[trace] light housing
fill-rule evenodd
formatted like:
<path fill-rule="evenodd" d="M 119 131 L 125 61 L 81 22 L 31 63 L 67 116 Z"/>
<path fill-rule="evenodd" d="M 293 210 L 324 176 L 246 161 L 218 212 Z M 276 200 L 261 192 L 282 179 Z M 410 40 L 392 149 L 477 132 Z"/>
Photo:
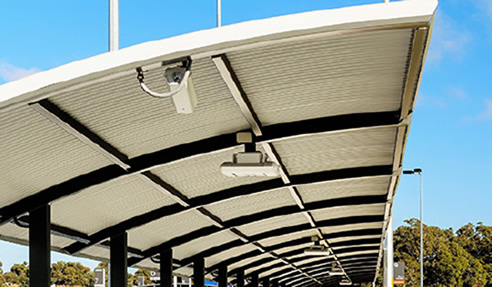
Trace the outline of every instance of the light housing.
<path fill-rule="evenodd" d="M 222 173 L 227 176 L 232 177 L 240 177 L 263 176 L 267 176 L 271 177 L 278 176 L 280 172 L 279 167 L 276 163 L 267 161 L 265 156 L 260 152 L 241 152 L 233 155 L 233 161 L 223 163 L 220 168 Z"/>
<path fill-rule="evenodd" d="M 320 245 L 314 245 L 304 250 L 304 254 L 310 256 L 330 256 L 331 254 L 328 248 L 324 246 Z"/>
<path fill-rule="evenodd" d="M 340 280 L 339 285 L 344 286 L 351 286 L 352 284 L 352 282 L 346 279 L 341 281 Z"/>

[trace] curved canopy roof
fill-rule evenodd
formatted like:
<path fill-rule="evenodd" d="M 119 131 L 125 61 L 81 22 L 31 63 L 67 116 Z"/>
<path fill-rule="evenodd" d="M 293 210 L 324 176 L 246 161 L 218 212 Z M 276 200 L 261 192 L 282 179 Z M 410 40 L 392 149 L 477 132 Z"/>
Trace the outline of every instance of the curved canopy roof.
<path fill-rule="evenodd" d="M 337 284 L 340 278 L 326 273 L 335 262 L 354 283 L 374 280 L 381 258 L 382 242 L 400 173 L 405 144 L 421 76 L 437 1 L 403 1 L 398 2 L 305 13 L 243 23 L 146 43 L 72 63 L 0 86 L 0 239 L 27 244 L 28 232 L 13 222 L 28 221 L 28 211 L 44 204 L 51 203 L 52 249 L 102 261 L 109 258 L 108 237 L 128 231 L 129 265 L 155 269 L 159 266 L 150 259 L 164 248 L 172 248 L 176 273 L 189 276 L 194 259 L 205 258 L 205 271 L 212 277 L 220 263 L 228 266 L 231 283 L 235 284 L 234 273 L 240 270 L 292 286 L 303 285 Z M 191 75 L 199 102 L 193 114 L 177 114 L 171 99 L 154 99 L 139 89 L 136 68 L 145 70 L 145 82 L 154 90 L 165 91 L 169 89 L 162 74 L 167 64 L 191 58 Z M 281 166 L 280 177 L 229 178 L 221 174 L 219 166 L 243 149 L 235 140 L 236 132 L 250 130 L 256 135 L 256 147 Z M 311 245 L 311 236 L 319 236 L 334 256 L 312 257 L 302 254 Z"/>

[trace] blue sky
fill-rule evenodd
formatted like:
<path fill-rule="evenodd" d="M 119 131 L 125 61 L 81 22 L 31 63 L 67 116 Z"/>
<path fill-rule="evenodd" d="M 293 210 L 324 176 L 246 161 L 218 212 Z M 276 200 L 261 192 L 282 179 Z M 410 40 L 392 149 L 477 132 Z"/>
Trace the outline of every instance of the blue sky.
<path fill-rule="evenodd" d="M 455 229 L 469 222 L 476 223 L 480 221 L 487 225 L 492 225 L 492 87 L 492 0 L 442 0 L 437 14 L 434 32 L 407 146 L 404 164 L 405 168 L 421 167 L 424 171 L 424 220 L 426 224 Z M 0 1 L 0 85 L 41 70 L 47 70 L 60 65 L 106 52 L 108 48 L 108 1 L 92 0 L 77 1 L 55 0 L 33 1 Z M 179 7 L 172 6 L 178 1 L 120 1 L 120 48 L 152 40 L 156 40 L 199 30 L 215 27 L 215 0 L 191 0 Z M 307 11 L 381 2 L 377 1 L 347 0 L 343 1 L 327 0 L 222 0 L 222 25 Z M 417 176 L 406 176 L 401 179 L 394 205 L 394 227 L 401 225 L 404 219 L 419 216 L 419 181 Z M 4 262 L 4 271 L 14 263 L 28 259 L 28 248 L 13 244 L 0 242 L 0 261 Z M 96 262 L 53 253 L 52 260 L 75 260 L 93 268 Z"/>

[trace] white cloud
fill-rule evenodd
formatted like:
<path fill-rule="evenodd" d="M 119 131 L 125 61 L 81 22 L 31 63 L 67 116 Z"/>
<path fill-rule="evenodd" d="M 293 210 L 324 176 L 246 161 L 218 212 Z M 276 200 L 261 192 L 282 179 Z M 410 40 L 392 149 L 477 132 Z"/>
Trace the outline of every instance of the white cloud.
<path fill-rule="evenodd" d="M 440 98 L 426 95 L 420 94 L 417 100 L 417 106 L 424 108 L 433 108 L 444 109 L 448 107 L 448 106 L 447 102 Z"/>
<path fill-rule="evenodd" d="M 484 100 L 484 109 L 478 115 L 474 116 L 469 116 L 464 118 L 463 120 L 466 122 L 483 121 L 487 121 L 492 120 L 492 98 L 489 98 Z"/>
<path fill-rule="evenodd" d="M 467 100 L 469 99 L 468 95 L 463 89 L 455 87 L 450 87 L 448 91 L 451 96 L 457 99 L 462 100 Z"/>
<path fill-rule="evenodd" d="M 485 13 L 486 16 L 490 18 L 492 18 L 492 1 L 490 0 L 472 0 L 474 1 L 470 1 L 482 12 Z"/>
<path fill-rule="evenodd" d="M 431 43 L 428 55 L 428 61 L 432 64 L 438 64 L 446 57 L 451 57 L 454 59 L 462 58 L 466 54 L 466 49 L 471 40 L 471 34 L 467 31 L 461 28 L 449 17 L 439 10 L 436 16 Z"/>
<path fill-rule="evenodd" d="M 12 65 L 4 61 L 0 61 L 0 78 L 7 82 L 16 80 L 30 75 L 36 73 L 40 71 L 38 68 L 32 68 L 26 69 Z"/>

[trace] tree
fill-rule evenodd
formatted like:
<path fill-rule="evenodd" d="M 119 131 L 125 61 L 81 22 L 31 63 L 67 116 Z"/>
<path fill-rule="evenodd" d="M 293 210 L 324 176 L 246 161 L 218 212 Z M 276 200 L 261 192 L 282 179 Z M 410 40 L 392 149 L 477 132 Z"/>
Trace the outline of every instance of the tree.
<path fill-rule="evenodd" d="M 16 284 L 21 287 L 28 287 L 29 283 L 29 268 L 28 263 L 24 261 L 22 264 L 14 264 L 11 268 L 10 272 L 5 273 L 4 275 L 5 281 L 9 283 Z"/>
<path fill-rule="evenodd" d="M 2 270 L 3 264 L 0 260 L 0 286 L 4 286 L 6 282 L 5 278 L 3 274 L 3 268 Z"/>
<path fill-rule="evenodd" d="M 51 284 L 58 285 L 81 286 L 93 286 L 94 276 L 90 269 L 84 266 L 79 263 L 58 261 L 60 262 L 52 264 L 51 273 Z"/>
<path fill-rule="evenodd" d="M 490 279 L 490 269 L 483 264 L 485 260 L 479 258 L 488 258 L 490 253 L 487 253 L 488 247 L 487 243 L 491 240 L 491 233 L 489 233 L 489 229 L 479 224 L 480 229 L 478 232 L 472 223 L 461 228 L 455 235 L 452 229 L 441 229 L 437 227 L 424 226 L 424 286 L 491 286 L 486 284 Z M 419 243 L 420 231 L 420 222 L 416 219 L 405 220 L 408 225 L 398 227 L 394 234 L 394 249 L 395 261 L 401 261 L 405 262 L 406 268 L 406 281 L 409 286 L 418 286 L 420 279 L 420 247 Z"/>

